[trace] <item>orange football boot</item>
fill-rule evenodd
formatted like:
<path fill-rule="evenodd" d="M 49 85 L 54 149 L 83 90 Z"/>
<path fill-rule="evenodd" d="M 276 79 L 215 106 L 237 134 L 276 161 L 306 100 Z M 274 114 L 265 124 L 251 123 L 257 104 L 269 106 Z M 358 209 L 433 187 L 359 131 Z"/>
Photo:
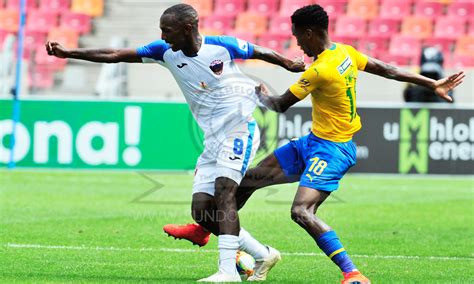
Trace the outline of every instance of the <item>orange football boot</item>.
<path fill-rule="evenodd" d="M 340 282 L 343 284 L 370 284 L 370 280 L 363 275 L 358 271 L 354 271 L 346 273 L 343 272 L 344 279 Z"/>
<path fill-rule="evenodd" d="M 201 247 L 206 245 L 210 238 L 210 232 L 206 230 L 201 226 L 197 224 L 176 225 L 172 224 L 168 224 L 163 227 L 164 232 L 176 239 L 185 239 L 191 242 L 195 245 L 197 245 Z"/>

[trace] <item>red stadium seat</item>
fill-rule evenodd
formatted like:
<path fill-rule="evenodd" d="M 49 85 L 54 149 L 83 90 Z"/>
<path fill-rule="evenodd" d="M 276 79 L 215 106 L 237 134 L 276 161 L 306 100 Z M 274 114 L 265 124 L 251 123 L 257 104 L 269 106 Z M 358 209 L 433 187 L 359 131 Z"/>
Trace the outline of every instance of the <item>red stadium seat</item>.
<path fill-rule="evenodd" d="M 325 10 L 330 18 L 336 18 L 340 16 L 345 14 L 345 9 L 347 2 L 347 0 L 317 0 L 317 4 L 321 5 Z"/>
<path fill-rule="evenodd" d="M 264 15 L 248 12 L 239 14 L 236 20 L 235 27 L 236 32 L 244 32 L 248 31 L 253 33 L 254 35 L 259 36 L 267 31 L 267 19 Z"/>
<path fill-rule="evenodd" d="M 251 43 L 256 43 L 256 36 L 252 32 L 246 31 L 239 31 L 233 30 L 235 31 L 229 31 L 227 34 L 235 37 L 239 39 L 247 41 Z"/>
<path fill-rule="evenodd" d="M 32 31 L 37 31 L 46 33 L 52 28 L 56 27 L 58 23 L 58 14 L 56 11 L 38 10 L 30 10 L 27 15 L 26 28 Z"/>
<path fill-rule="evenodd" d="M 389 38 L 395 34 L 399 33 L 400 20 L 393 19 L 375 18 L 369 24 L 369 35 L 378 36 L 380 36 L 388 39 Z"/>
<path fill-rule="evenodd" d="M 213 10 L 213 0 L 185 0 L 184 2 L 194 7 L 198 13 L 200 17 L 206 17 L 212 14 Z"/>
<path fill-rule="evenodd" d="M 337 20 L 337 18 L 329 18 L 328 29 L 328 31 L 331 35 L 334 32 Z"/>
<path fill-rule="evenodd" d="M 454 40 L 464 35 L 465 33 L 465 23 L 466 23 L 465 19 L 456 17 L 452 17 L 446 16 L 448 17 L 441 17 L 436 20 L 434 34 L 435 38 L 445 38 Z"/>
<path fill-rule="evenodd" d="M 248 1 L 248 6 L 247 11 L 250 12 L 258 13 L 266 16 L 275 15 L 278 10 L 278 0 L 250 0 L 252 1 Z"/>
<path fill-rule="evenodd" d="M 19 9 L 20 5 L 20 0 L 6 0 L 5 7 L 8 9 Z M 30 0 L 28 0 L 26 3 L 27 10 L 34 9 L 36 9 L 37 8 L 36 1 Z"/>
<path fill-rule="evenodd" d="M 245 0 L 216 0 L 215 3 L 214 13 L 217 14 L 223 14 L 236 16 L 241 13 L 244 12 L 245 8 Z"/>
<path fill-rule="evenodd" d="M 331 36 L 331 40 L 338 43 L 350 45 L 357 49 L 358 49 L 358 38 L 352 37 L 353 36 L 341 35 L 333 35 L 335 36 Z"/>
<path fill-rule="evenodd" d="M 378 35 L 369 35 L 365 37 L 360 41 L 358 46 L 361 51 L 370 53 L 371 54 L 383 52 L 387 52 L 389 45 L 389 41 L 386 37 Z"/>
<path fill-rule="evenodd" d="M 349 0 L 347 8 L 347 15 L 356 18 L 356 17 L 366 19 L 371 19 L 375 18 L 378 14 L 378 0 Z"/>
<path fill-rule="evenodd" d="M 337 19 L 335 30 L 335 36 L 342 36 L 350 38 L 357 39 L 362 37 L 366 35 L 366 28 L 367 24 L 365 19 L 360 18 L 356 18 L 348 16 L 342 16 Z"/>
<path fill-rule="evenodd" d="M 77 31 L 66 28 L 54 28 L 49 31 L 48 36 L 48 40 L 55 41 L 56 41 L 68 48 L 77 48 L 78 46 L 78 42 L 79 34 Z"/>
<path fill-rule="evenodd" d="M 66 59 L 62 59 L 54 56 L 49 56 L 46 51 L 44 47 L 45 46 L 40 46 L 35 50 L 35 54 L 34 61 L 37 66 L 41 65 L 45 65 L 49 67 L 51 71 L 62 71 L 65 67 L 67 61 Z"/>
<path fill-rule="evenodd" d="M 290 16 L 298 9 L 304 6 L 311 4 L 313 2 L 310 0 L 281 0 L 279 12 L 281 16 Z"/>
<path fill-rule="evenodd" d="M 13 33 L 0 29 L 0 51 L 3 47 L 3 43 L 8 35 Z"/>
<path fill-rule="evenodd" d="M 444 6 L 441 2 L 431 1 L 416 1 L 415 4 L 414 11 L 414 15 L 423 16 L 429 17 L 434 19 L 435 18 L 443 15 Z"/>
<path fill-rule="evenodd" d="M 474 16 L 472 19 L 471 17 L 468 21 L 468 30 L 467 34 L 471 36 L 474 36 Z"/>
<path fill-rule="evenodd" d="M 460 2 L 455 2 L 451 4 L 448 6 L 447 15 L 450 16 L 466 19 L 474 17 L 474 4 L 471 0 L 470 2 L 458 1 Z"/>
<path fill-rule="evenodd" d="M 432 22 L 431 18 L 423 16 L 410 16 L 403 19 L 402 26 L 401 34 L 409 36 L 414 36 L 421 39 L 431 37 L 432 33 Z"/>
<path fill-rule="evenodd" d="M 474 56 L 468 55 L 454 54 L 448 65 L 449 67 L 460 70 L 461 69 L 474 67 Z"/>
<path fill-rule="evenodd" d="M 398 66 L 410 66 L 412 63 L 411 58 L 406 56 L 400 55 L 396 55 L 388 53 L 382 53 L 377 56 L 377 58 L 387 63 Z"/>
<path fill-rule="evenodd" d="M 222 35 L 223 33 L 222 31 L 214 29 L 204 28 L 200 28 L 200 33 L 204 35 Z"/>
<path fill-rule="evenodd" d="M 67 11 L 67 12 L 62 13 L 60 21 L 60 27 L 67 28 L 69 28 L 77 31 L 81 34 L 85 34 L 90 32 L 91 30 L 91 17 L 87 15 L 83 14 L 75 13 Z"/>
<path fill-rule="evenodd" d="M 443 54 L 445 57 L 451 54 L 451 51 L 454 40 L 442 38 L 428 38 L 424 40 L 423 41 L 423 46 L 426 47 L 430 46 L 431 47 L 435 47 L 439 49 Z"/>
<path fill-rule="evenodd" d="M 25 29 L 24 40 L 24 45 L 34 49 L 40 46 L 43 48 L 46 41 L 47 35 L 47 33 L 35 30 L 33 30 Z"/>
<path fill-rule="evenodd" d="M 409 16 L 411 13 L 411 4 L 410 2 L 401 0 L 402 1 L 385 0 L 387 1 L 385 1 L 381 3 L 380 12 L 380 17 L 384 18 L 393 19 L 402 19 L 405 17 Z"/>
<path fill-rule="evenodd" d="M 235 17 L 233 15 L 221 14 L 223 15 L 216 14 L 212 14 L 204 19 L 202 23 L 202 26 L 207 29 L 212 29 L 220 31 L 220 33 L 224 33 L 225 31 L 230 30 L 234 28 Z"/>
<path fill-rule="evenodd" d="M 6 10 L 0 10 L 0 29 L 5 31 L 12 32 L 16 32 L 18 31 L 19 23 L 19 14 L 17 10 L 8 9 Z"/>
<path fill-rule="evenodd" d="M 418 62 L 413 59 L 419 58 L 421 50 L 421 41 L 415 37 L 411 37 L 402 35 L 396 35 L 392 37 L 389 47 L 390 54 L 398 56 L 404 56 L 413 61 Z"/>
<path fill-rule="evenodd" d="M 456 45 L 455 54 L 459 55 L 463 55 L 474 56 L 474 36 L 463 36 L 465 37 L 461 37 L 457 40 Z"/>
<path fill-rule="evenodd" d="M 272 49 L 280 53 L 285 49 L 290 39 L 290 35 L 276 34 L 264 34 L 259 37 L 258 41 L 258 45 Z"/>
<path fill-rule="evenodd" d="M 292 29 L 291 31 L 292 26 L 290 17 L 278 15 L 277 15 L 270 17 L 271 20 L 269 24 L 269 33 L 273 34 L 277 34 L 292 35 Z"/>
<path fill-rule="evenodd" d="M 71 11 L 78 13 L 82 13 L 91 16 L 101 16 L 103 15 L 104 5 L 104 0 L 72 0 L 71 7 Z"/>
<path fill-rule="evenodd" d="M 54 83 L 54 73 L 52 69 L 48 66 L 44 66 L 39 65 L 41 66 L 35 66 L 34 70 L 30 71 L 30 73 L 28 77 L 28 85 L 30 88 L 45 89 L 53 87 Z"/>
<path fill-rule="evenodd" d="M 39 9 L 43 10 L 52 11 L 56 11 L 59 13 L 64 12 L 69 10 L 71 5 L 71 0 L 39 0 Z"/>

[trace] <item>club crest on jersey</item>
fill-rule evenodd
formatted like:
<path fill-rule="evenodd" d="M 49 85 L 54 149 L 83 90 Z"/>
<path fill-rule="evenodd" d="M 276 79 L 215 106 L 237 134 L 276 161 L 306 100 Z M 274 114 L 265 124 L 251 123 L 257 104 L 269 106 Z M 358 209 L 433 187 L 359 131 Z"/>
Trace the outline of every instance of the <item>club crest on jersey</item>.
<path fill-rule="evenodd" d="M 223 71 L 224 63 L 220 60 L 215 60 L 211 62 L 209 68 L 217 75 L 221 75 Z"/>

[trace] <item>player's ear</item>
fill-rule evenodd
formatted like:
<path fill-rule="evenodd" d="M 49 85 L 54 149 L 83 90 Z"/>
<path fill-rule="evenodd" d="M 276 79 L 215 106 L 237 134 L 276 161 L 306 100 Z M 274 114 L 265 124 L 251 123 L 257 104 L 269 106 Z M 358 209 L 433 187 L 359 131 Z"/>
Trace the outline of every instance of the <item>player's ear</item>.
<path fill-rule="evenodd" d="M 185 24 L 184 23 L 182 27 L 183 29 L 186 33 L 191 33 L 193 29 L 193 25 L 189 23 Z"/>

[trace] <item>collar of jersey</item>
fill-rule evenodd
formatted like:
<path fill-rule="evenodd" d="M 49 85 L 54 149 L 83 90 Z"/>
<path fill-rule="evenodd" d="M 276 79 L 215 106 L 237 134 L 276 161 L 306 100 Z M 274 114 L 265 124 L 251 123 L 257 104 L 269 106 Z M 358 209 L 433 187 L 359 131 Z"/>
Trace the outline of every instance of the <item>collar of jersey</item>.
<path fill-rule="evenodd" d="M 331 47 L 330 47 L 327 49 L 326 49 L 317 56 L 317 60 L 318 59 L 326 55 L 326 53 L 329 53 L 327 52 L 332 51 L 336 49 L 336 44 L 334 43 L 332 43 Z"/>

